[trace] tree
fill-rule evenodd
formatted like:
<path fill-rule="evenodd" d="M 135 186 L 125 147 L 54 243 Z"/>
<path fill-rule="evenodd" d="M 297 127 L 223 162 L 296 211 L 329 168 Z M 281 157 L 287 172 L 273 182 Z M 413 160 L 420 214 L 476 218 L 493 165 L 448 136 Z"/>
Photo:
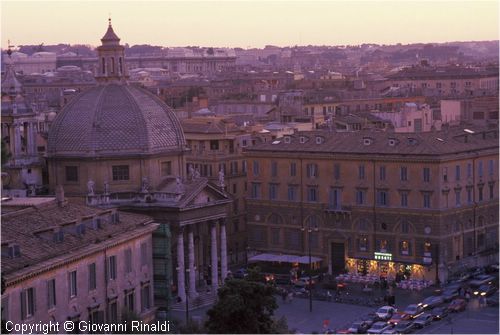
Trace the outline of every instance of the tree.
<path fill-rule="evenodd" d="M 224 286 L 219 289 L 218 294 L 218 300 L 214 307 L 207 312 L 208 318 L 205 324 L 206 330 L 210 333 L 252 333 L 256 334 L 267 333 L 288 332 L 287 327 L 283 325 L 283 320 L 275 321 L 273 315 L 278 306 L 274 296 L 275 290 L 272 286 L 250 280 L 231 279 L 226 281 Z"/>

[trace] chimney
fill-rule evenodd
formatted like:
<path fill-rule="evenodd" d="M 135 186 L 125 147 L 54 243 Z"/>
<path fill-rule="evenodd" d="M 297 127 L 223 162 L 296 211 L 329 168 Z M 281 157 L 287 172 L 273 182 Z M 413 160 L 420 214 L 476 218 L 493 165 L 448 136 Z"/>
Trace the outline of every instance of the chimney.
<path fill-rule="evenodd" d="M 64 207 L 65 203 L 65 199 L 63 186 L 62 185 L 58 185 L 57 184 L 55 193 L 56 197 L 56 201 L 59 207 Z"/>

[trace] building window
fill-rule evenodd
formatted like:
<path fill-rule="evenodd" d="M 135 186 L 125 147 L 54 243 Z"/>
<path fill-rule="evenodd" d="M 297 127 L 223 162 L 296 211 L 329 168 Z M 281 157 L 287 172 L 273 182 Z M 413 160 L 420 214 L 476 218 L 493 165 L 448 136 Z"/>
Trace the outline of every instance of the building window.
<path fill-rule="evenodd" d="M 148 264 L 148 250 L 147 246 L 148 246 L 147 242 L 143 242 L 142 244 L 141 242 L 141 265 L 143 265 L 143 266 Z"/>
<path fill-rule="evenodd" d="M 150 297 L 150 287 L 149 283 L 145 284 L 144 284 L 141 289 L 141 311 L 143 312 L 148 310 L 151 308 Z"/>
<path fill-rule="evenodd" d="M 489 176 L 493 176 L 494 174 L 494 162 L 493 160 L 489 160 L 488 168 L 489 172 Z"/>
<path fill-rule="evenodd" d="M 364 179 L 365 177 L 365 169 L 364 165 L 359 165 L 358 168 L 358 178 L 360 179 Z"/>
<path fill-rule="evenodd" d="M 408 207 L 408 192 L 405 191 L 400 193 L 401 201 L 401 207 Z"/>
<path fill-rule="evenodd" d="M 124 305 L 126 309 L 127 310 L 131 312 L 135 312 L 134 311 L 135 294 L 134 289 L 130 289 L 132 290 L 125 291 L 124 296 Z"/>
<path fill-rule="evenodd" d="M 277 177 L 277 171 L 278 169 L 277 162 L 273 161 L 271 163 L 271 177 Z"/>
<path fill-rule="evenodd" d="M 340 164 L 334 164 L 334 178 L 335 180 L 339 180 L 340 178 Z"/>
<path fill-rule="evenodd" d="M 384 166 L 380 166 L 379 173 L 379 179 L 381 180 L 385 180 L 386 178 L 386 167 Z"/>
<path fill-rule="evenodd" d="M 359 240 L 359 251 L 367 251 L 368 249 L 368 239 L 365 237 L 361 237 Z"/>
<path fill-rule="evenodd" d="M 456 198 L 455 204 L 457 207 L 461 205 L 461 190 L 455 190 L 455 194 Z"/>
<path fill-rule="evenodd" d="M 108 261 L 109 265 L 109 279 L 111 280 L 115 280 L 116 278 L 117 271 L 116 270 L 117 263 L 116 260 L 116 256 L 110 256 Z"/>
<path fill-rule="evenodd" d="M 252 183 L 252 190 L 251 188 L 252 195 L 251 193 L 252 198 L 256 199 L 260 199 L 261 197 L 261 187 L 260 183 Z"/>
<path fill-rule="evenodd" d="M 21 294 L 21 317 L 23 320 L 33 316 L 35 312 L 36 308 L 36 299 L 35 288 L 27 288 L 29 289 L 22 290 L 20 296 Z"/>
<path fill-rule="evenodd" d="M 332 209 L 341 209 L 341 189 L 337 188 L 332 188 L 330 189 L 329 200 L 329 208 Z"/>
<path fill-rule="evenodd" d="M 125 250 L 125 272 L 128 273 L 132 272 L 132 252 L 131 248 L 129 248 Z"/>
<path fill-rule="evenodd" d="M 461 173 L 460 166 L 458 165 L 456 165 L 455 170 L 455 180 L 458 181 L 459 181 L 461 177 Z"/>
<path fill-rule="evenodd" d="M 423 194 L 423 207 L 426 208 L 431 208 L 431 194 L 427 192 L 426 192 L 424 193 Z"/>
<path fill-rule="evenodd" d="M 401 181 L 407 181 L 408 179 L 407 170 L 407 166 L 406 168 L 405 166 L 400 168 L 400 177 Z"/>
<path fill-rule="evenodd" d="M 410 255 L 410 243 L 407 241 L 402 241 L 401 243 L 400 252 L 401 250 L 401 255 L 406 255 L 404 256 Z"/>
<path fill-rule="evenodd" d="M 472 165 L 471 163 L 467 163 L 467 178 L 471 178 L 472 176 Z"/>
<path fill-rule="evenodd" d="M 77 295 L 77 274 L 76 269 L 75 271 L 69 272 L 69 292 L 70 298 L 78 296 Z"/>
<path fill-rule="evenodd" d="M 484 162 L 480 161 L 478 163 L 478 175 L 479 177 L 483 177 L 483 163 Z"/>
<path fill-rule="evenodd" d="M 318 168 L 317 164 L 307 164 L 306 169 L 307 167 L 307 177 L 310 178 L 314 178 L 318 177 Z"/>
<path fill-rule="evenodd" d="M 423 181 L 426 182 L 430 182 L 430 168 L 426 167 L 424 167 L 423 170 Z"/>
<path fill-rule="evenodd" d="M 478 186 L 478 201 L 483 201 L 483 186 Z"/>
<path fill-rule="evenodd" d="M 468 204 L 472 204 L 472 187 L 467 187 L 467 202 Z"/>
<path fill-rule="evenodd" d="M 210 140 L 210 150 L 219 150 L 219 141 L 217 140 Z"/>
<path fill-rule="evenodd" d="M 88 268 L 89 284 L 89 291 L 97 289 L 96 288 L 96 264 L 94 263 L 90 264 L 89 264 Z"/>
<path fill-rule="evenodd" d="M 295 162 L 291 162 L 293 163 L 290 163 L 290 176 L 292 177 L 296 176 L 297 171 L 296 170 L 297 166 Z"/>
<path fill-rule="evenodd" d="M 310 202 L 316 202 L 318 201 L 317 188 L 316 186 L 311 186 L 307 187 L 307 200 Z"/>
<path fill-rule="evenodd" d="M 168 176 L 172 174 L 171 163 L 171 161 L 167 161 L 165 162 L 161 162 L 161 176 Z"/>
<path fill-rule="evenodd" d="M 69 182 L 78 182 L 78 167 L 76 166 L 67 166 L 65 167 L 65 171 L 66 181 Z"/>
<path fill-rule="evenodd" d="M 112 166 L 112 173 L 113 181 L 122 181 L 129 180 L 129 166 L 127 165 L 120 165 L 116 166 Z"/>
<path fill-rule="evenodd" d="M 404 220 L 401 224 L 401 232 L 404 234 L 408 234 L 409 232 L 409 223 L 405 221 Z"/>
<path fill-rule="evenodd" d="M 388 204 L 388 199 L 387 192 L 382 190 L 381 191 L 377 191 L 377 205 L 382 206 L 387 206 Z"/>
<path fill-rule="evenodd" d="M 379 251 L 382 252 L 387 252 L 388 248 L 388 241 L 386 240 L 380 240 L 379 243 Z"/>
<path fill-rule="evenodd" d="M 271 238 L 272 244 L 280 244 L 280 229 L 278 228 L 272 228 L 271 231 Z"/>
<path fill-rule="evenodd" d="M 277 198 L 277 193 L 278 185 L 276 184 L 271 183 L 270 185 L 269 183 L 269 199 L 272 200 L 276 200 Z"/>
<path fill-rule="evenodd" d="M 492 182 L 493 183 L 489 183 L 489 198 L 492 199 L 494 198 L 494 183 Z"/>
<path fill-rule="evenodd" d="M 364 205 L 365 203 L 366 195 L 366 191 L 364 190 L 357 190 L 356 193 L 356 204 L 359 205 Z"/>
<path fill-rule="evenodd" d="M 288 188 L 288 201 L 296 201 L 297 199 L 297 189 L 298 187 L 294 185 L 289 185 Z"/>
<path fill-rule="evenodd" d="M 245 174 L 247 173 L 247 163 L 244 159 L 244 161 L 242 161 L 242 173 Z"/>
<path fill-rule="evenodd" d="M 259 163 L 258 161 L 253 161 L 253 172 L 254 176 L 258 176 L 260 174 L 260 170 Z"/>
<path fill-rule="evenodd" d="M 432 253 L 431 244 L 430 242 L 425 242 L 424 245 L 424 256 L 427 257 L 431 257 L 431 251 Z"/>
<path fill-rule="evenodd" d="M 47 297 L 48 305 L 48 309 L 52 309 L 53 308 L 56 306 L 56 290 L 55 279 L 50 279 L 52 280 L 47 281 L 47 293 L 48 293 Z"/>
<path fill-rule="evenodd" d="M 443 169 L 443 181 L 446 182 L 448 181 L 448 169 L 449 168 L 445 167 Z"/>

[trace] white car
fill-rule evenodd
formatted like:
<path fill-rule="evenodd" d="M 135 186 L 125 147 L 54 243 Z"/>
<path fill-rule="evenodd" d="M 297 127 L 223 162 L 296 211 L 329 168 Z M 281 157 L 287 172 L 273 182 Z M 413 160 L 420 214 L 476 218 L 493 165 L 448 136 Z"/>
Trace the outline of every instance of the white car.
<path fill-rule="evenodd" d="M 372 325 L 372 327 L 367 331 L 369 335 L 370 334 L 380 334 L 389 329 L 393 327 L 389 324 L 385 322 L 381 321 L 379 321 Z"/>
<path fill-rule="evenodd" d="M 392 317 L 393 314 L 397 311 L 394 307 L 390 306 L 384 306 L 380 308 L 379 308 L 376 313 L 379 318 L 383 320 L 387 320 Z"/>

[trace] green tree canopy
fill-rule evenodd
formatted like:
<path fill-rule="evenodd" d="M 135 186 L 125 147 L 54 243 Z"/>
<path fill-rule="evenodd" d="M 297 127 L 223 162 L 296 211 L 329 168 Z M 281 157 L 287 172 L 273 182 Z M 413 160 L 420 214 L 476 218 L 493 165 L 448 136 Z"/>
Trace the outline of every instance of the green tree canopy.
<path fill-rule="evenodd" d="M 273 317 L 274 312 L 278 306 L 274 294 L 275 290 L 272 286 L 250 280 L 232 279 L 226 281 L 225 285 L 218 290 L 218 300 L 214 307 L 207 312 L 208 317 L 205 326 L 209 333 L 252 333 L 257 334 L 268 333 L 289 332 L 284 330 L 283 320 L 276 322 Z"/>

